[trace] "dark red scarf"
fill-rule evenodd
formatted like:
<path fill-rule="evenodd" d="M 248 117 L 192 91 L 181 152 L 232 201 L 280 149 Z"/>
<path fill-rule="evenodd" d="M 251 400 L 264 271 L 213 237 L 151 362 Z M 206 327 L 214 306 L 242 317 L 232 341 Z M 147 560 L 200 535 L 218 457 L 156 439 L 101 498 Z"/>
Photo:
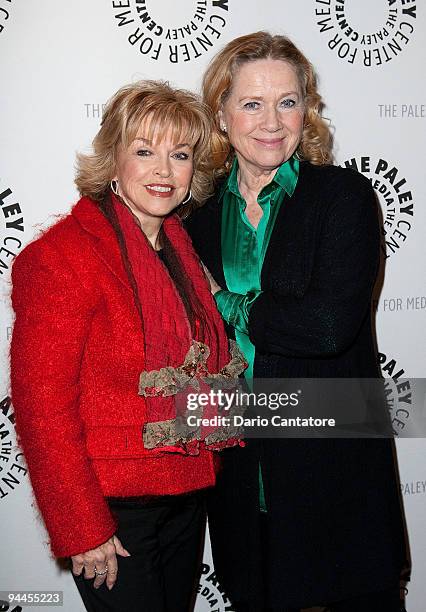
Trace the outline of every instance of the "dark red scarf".
<path fill-rule="evenodd" d="M 146 397 L 146 413 L 144 421 L 149 425 L 154 423 L 161 424 L 145 439 L 145 445 L 156 450 L 190 453 L 197 453 L 200 441 L 212 434 L 210 448 L 215 449 L 238 443 L 230 431 L 215 436 L 211 427 L 194 432 L 186 439 L 175 431 L 176 418 L 185 412 L 185 394 L 173 392 L 167 384 L 173 377 L 173 369 L 183 365 L 192 346 L 198 355 L 199 345 L 194 344 L 194 340 L 208 347 L 205 353 L 207 359 L 200 361 L 197 374 L 202 390 L 208 389 L 202 379 L 202 375 L 224 373 L 224 381 L 236 378 L 246 365 L 243 358 L 235 353 L 231 356 L 224 327 L 199 259 L 194 250 L 190 239 L 177 215 L 173 215 L 165 219 L 162 227 L 173 249 L 188 280 L 188 285 L 202 307 L 196 312 L 195 331 L 193 335 L 184 304 L 167 268 L 152 247 L 130 210 L 112 195 L 114 208 L 123 234 L 137 288 L 142 311 L 142 320 L 145 348 L 145 372 L 157 372 L 164 368 L 170 368 L 163 377 L 155 377 L 165 383 L 151 388 L 144 387 L 140 393 Z M 185 371 L 192 370 L 190 365 Z"/>

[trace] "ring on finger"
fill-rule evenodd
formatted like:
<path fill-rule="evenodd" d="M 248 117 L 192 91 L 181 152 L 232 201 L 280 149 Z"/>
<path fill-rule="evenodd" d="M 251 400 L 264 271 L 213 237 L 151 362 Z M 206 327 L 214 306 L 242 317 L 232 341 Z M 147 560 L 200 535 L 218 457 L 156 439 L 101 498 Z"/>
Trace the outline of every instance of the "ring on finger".
<path fill-rule="evenodd" d="M 94 571 L 96 576 L 102 576 L 108 573 L 108 569 L 107 565 L 103 571 L 98 571 L 96 567 L 96 565 Z"/>

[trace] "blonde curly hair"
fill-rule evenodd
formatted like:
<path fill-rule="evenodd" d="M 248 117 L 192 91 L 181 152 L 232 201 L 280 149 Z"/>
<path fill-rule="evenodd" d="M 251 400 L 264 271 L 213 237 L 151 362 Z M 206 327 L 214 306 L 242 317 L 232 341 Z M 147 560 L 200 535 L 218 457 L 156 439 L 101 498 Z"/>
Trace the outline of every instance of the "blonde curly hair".
<path fill-rule="evenodd" d="M 211 109 L 215 118 L 215 125 L 212 135 L 213 162 L 218 175 L 228 173 L 234 157 L 233 149 L 227 135 L 220 130 L 219 113 L 231 90 L 233 78 L 239 67 L 245 63 L 265 59 L 281 60 L 288 63 L 296 70 L 305 109 L 302 139 L 295 153 L 299 159 L 308 161 L 316 165 L 332 164 L 332 136 L 328 125 L 321 115 L 323 104 L 317 89 L 315 73 L 312 65 L 303 54 L 287 37 L 280 35 L 272 35 L 264 30 L 239 37 L 229 42 L 211 61 L 203 78 L 203 100 Z"/>
<path fill-rule="evenodd" d="M 162 138 L 170 129 L 176 142 L 180 142 L 182 137 L 194 148 L 193 158 L 194 172 L 191 183 L 192 201 L 178 208 L 177 212 L 182 217 L 186 216 L 195 203 L 202 203 L 213 191 L 213 180 L 211 162 L 211 132 L 213 125 L 212 111 L 194 94 L 182 89 L 174 89 L 165 81 L 144 80 L 127 85 L 118 90 L 107 103 L 100 128 L 93 141 L 93 152 L 89 154 L 78 154 L 77 158 L 75 183 L 81 195 L 90 197 L 97 202 L 102 202 L 107 194 L 114 176 L 119 146 L 128 146 L 135 138 L 141 124 L 146 120 L 148 132 L 146 138 L 151 139 L 154 132 Z"/>

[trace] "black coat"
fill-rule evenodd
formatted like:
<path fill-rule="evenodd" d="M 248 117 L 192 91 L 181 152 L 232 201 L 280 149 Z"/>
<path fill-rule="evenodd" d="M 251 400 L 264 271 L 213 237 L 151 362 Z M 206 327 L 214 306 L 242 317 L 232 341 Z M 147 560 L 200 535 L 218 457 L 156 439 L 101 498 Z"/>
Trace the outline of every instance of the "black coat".
<path fill-rule="evenodd" d="M 265 587 L 270 605 L 280 609 L 284 605 L 305 607 L 329 603 L 390 586 L 397 581 L 404 559 L 402 517 L 391 441 L 367 439 L 282 439 L 263 441 L 248 441 L 246 448 L 226 451 L 219 483 L 212 496 L 209 523 L 216 571 L 232 601 L 245 603 L 253 611 L 260 612 L 265 604 Z M 329 166 L 318 167 L 305 162 L 300 165 L 299 180 L 293 196 L 285 199 L 277 217 L 264 262 L 261 278 L 262 294 L 254 303 L 249 316 L 249 334 L 256 349 L 254 377 L 378 377 L 378 369 L 371 326 L 371 297 L 378 267 L 380 239 L 377 204 L 371 184 L 366 178 L 352 170 Z M 193 213 L 186 223 L 196 250 L 222 288 L 226 288 L 221 261 L 221 206 L 214 195 L 204 206 Z M 261 461 L 268 515 L 265 527 L 259 519 L 257 467 Z M 267 538 L 267 560 L 261 555 Z"/>

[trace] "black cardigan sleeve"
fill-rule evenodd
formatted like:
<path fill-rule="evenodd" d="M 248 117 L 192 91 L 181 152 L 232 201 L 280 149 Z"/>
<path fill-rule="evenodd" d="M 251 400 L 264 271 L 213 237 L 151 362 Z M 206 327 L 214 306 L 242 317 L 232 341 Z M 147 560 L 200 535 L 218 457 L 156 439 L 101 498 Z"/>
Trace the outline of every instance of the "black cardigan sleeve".
<path fill-rule="evenodd" d="M 249 316 L 249 336 L 257 350 L 263 353 L 272 353 L 290 357 L 324 357 L 337 355 L 349 348 L 355 339 L 364 320 L 370 313 L 371 296 L 378 269 L 380 245 L 380 235 L 376 199 L 370 181 L 361 175 L 344 171 L 344 180 L 339 180 L 335 189 L 326 186 L 328 203 L 323 218 L 310 281 L 305 293 L 301 297 L 285 295 L 266 289 L 253 304 Z M 300 245 L 300 248 L 310 249 L 311 245 Z"/>

